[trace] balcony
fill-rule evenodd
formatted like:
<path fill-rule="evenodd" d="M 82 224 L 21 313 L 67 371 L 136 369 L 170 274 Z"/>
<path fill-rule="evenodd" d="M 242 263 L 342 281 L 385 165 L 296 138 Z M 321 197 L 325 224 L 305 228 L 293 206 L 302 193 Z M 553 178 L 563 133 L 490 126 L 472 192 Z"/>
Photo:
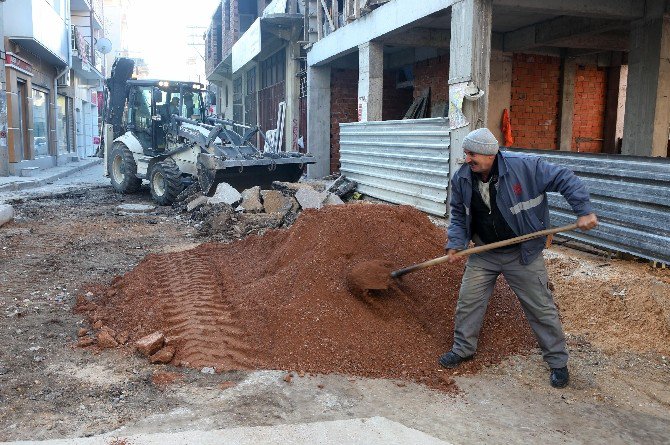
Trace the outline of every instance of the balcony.
<path fill-rule="evenodd" d="M 11 41 L 15 42 L 41 58 L 51 65 L 65 67 L 68 63 L 68 29 L 64 18 L 59 15 L 47 2 L 16 1 L 5 3 L 3 8 L 5 36 Z"/>
<path fill-rule="evenodd" d="M 104 4 L 103 0 L 71 0 L 71 10 L 73 15 L 86 15 L 90 17 L 92 28 L 98 30 L 104 28 Z"/>
<path fill-rule="evenodd" d="M 103 78 L 102 69 L 103 55 L 98 51 L 94 50 L 90 35 L 84 35 L 78 26 L 72 25 L 72 68 L 78 76 L 86 79 L 99 80 Z"/>

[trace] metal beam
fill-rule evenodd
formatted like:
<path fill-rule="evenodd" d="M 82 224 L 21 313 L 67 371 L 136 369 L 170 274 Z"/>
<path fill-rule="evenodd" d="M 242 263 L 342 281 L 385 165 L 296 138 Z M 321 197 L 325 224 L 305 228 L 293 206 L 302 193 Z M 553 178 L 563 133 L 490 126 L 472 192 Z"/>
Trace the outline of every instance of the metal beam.
<path fill-rule="evenodd" d="M 504 51 L 516 52 L 540 46 L 570 46 L 560 44 L 571 39 L 598 34 L 609 31 L 629 27 L 629 22 L 621 20 L 597 19 L 565 16 L 515 30 L 504 35 Z"/>
<path fill-rule="evenodd" d="M 577 16 L 631 20 L 643 17 L 645 12 L 645 1 L 639 0 L 572 0 L 550 1 L 526 0 L 493 0 L 494 7 L 501 7 L 525 10 L 524 12 L 534 12 L 546 14 L 567 15 Z"/>

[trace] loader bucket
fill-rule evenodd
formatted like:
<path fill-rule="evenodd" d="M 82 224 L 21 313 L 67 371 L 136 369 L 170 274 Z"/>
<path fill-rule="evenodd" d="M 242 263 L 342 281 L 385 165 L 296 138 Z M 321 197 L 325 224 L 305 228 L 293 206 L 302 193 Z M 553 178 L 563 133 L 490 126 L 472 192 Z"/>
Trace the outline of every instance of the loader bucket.
<path fill-rule="evenodd" d="M 250 187 L 259 186 L 263 189 L 270 189 L 273 181 L 295 182 L 299 180 L 306 164 L 312 164 L 317 161 L 311 156 L 295 152 L 286 152 L 277 154 L 272 153 L 246 159 L 225 159 L 206 153 L 202 153 L 198 155 L 197 172 L 198 180 L 203 193 L 210 195 L 214 193 L 218 184 L 225 182 L 229 184 L 240 192 Z"/>

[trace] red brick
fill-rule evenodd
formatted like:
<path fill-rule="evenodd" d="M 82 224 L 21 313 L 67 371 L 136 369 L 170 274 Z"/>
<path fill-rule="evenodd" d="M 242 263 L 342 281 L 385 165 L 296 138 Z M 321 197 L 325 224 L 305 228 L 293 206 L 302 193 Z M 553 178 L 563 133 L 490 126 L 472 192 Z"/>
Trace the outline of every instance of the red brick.
<path fill-rule="evenodd" d="M 160 332 L 155 332 L 138 340 L 135 344 L 137 350 L 144 355 L 147 356 L 153 355 L 156 352 L 163 346 L 165 339 L 164 334 Z"/>

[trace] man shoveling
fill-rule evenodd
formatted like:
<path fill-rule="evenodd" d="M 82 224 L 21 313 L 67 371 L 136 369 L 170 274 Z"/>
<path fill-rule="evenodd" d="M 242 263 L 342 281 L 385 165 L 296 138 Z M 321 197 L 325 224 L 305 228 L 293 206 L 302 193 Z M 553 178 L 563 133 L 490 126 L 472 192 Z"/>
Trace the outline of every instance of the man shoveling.
<path fill-rule="evenodd" d="M 588 192 L 580 179 L 569 169 L 546 162 L 535 156 L 499 151 L 498 141 L 488 129 L 482 128 L 468 133 L 463 143 L 466 162 L 452 179 L 451 215 L 446 248 L 451 255 L 467 247 L 471 240 L 477 245 L 483 245 L 546 229 L 549 224 L 549 215 L 546 192 L 559 192 L 564 196 L 578 218 L 576 223 L 580 230 L 589 230 L 597 225 L 597 219 L 591 207 Z M 568 354 L 561 324 L 548 283 L 548 276 L 541 253 L 545 244 L 545 238 L 537 238 L 522 243 L 472 255 L 468 259 L 463 277 L 456 310 L 453 348 L 439 357 L 438 363 L 445 368 L 453 368 L 474 356 L 488 301 L 499 273 L 503 275 L 518 298 L 541 348 L 544 359 L 551 369 L 550 384 L 561 389 L 569 383 Z M 450 262 L 459 260 L 454 256 Z"/>

